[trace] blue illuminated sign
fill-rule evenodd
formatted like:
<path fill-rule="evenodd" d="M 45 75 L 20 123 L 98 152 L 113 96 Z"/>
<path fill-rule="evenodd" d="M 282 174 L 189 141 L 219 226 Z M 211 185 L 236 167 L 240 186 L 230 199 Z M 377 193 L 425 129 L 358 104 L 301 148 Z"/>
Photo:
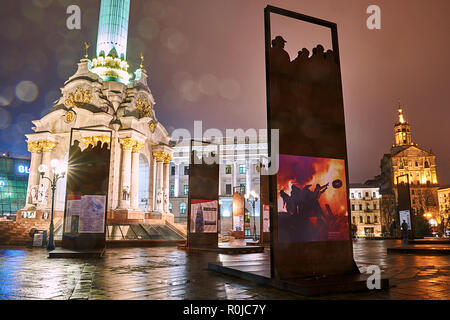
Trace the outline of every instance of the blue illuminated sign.
<path fill-rule="evenodd" d="M 21 174 L 29 174 L 30 172 L 29 167 L 25 165 L 21 165 L 17 166 L 17 172 Z"/>

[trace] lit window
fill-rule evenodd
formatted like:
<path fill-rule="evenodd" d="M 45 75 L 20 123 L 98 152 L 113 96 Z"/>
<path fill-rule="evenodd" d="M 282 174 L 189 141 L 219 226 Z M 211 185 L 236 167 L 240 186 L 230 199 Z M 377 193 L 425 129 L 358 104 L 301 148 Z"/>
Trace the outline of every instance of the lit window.
<path fill-rule="evenodd" d="M 226 184 L 226 194 L 229 195 L 232 193 L 231 190 L 231 184 Z"/>
<path fill-rule="evenodd" d="M 227 174 L 231 174 L 231 169 L 232 171 L 231 165 L 227 165 L 225 169 L 225 173 Z"/>

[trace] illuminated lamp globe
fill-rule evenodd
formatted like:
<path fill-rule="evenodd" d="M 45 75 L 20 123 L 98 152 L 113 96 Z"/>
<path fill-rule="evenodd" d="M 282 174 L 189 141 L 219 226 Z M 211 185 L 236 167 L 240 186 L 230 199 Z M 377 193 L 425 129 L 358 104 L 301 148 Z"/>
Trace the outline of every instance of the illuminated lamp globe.
<path fill-rule="evenodd" d="M 45 164 L 41 164 L 38 168 L 38 171 L 42 174 L 46 173 L 48 169 L 48 168 Z"/>

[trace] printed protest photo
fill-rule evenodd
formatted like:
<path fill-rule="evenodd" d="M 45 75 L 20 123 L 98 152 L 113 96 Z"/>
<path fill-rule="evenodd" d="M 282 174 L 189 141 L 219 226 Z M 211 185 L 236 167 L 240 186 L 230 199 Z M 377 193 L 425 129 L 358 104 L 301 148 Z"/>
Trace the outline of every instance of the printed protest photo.
<path fill-rule="evenodd" d="M 278 230 L 278 242 L 298 242 L 344 240 L 349 240 L 349 232 L 345 164 L 344 160 L 309 157 L 285 155 L 279 155 L 279 171 L 277 177 Z"/>

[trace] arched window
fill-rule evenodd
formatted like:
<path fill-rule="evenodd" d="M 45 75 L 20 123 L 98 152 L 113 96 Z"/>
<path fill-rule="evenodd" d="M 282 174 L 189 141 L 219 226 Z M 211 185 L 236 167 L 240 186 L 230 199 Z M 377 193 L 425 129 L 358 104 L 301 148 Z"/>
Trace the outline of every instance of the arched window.
<path fill-rule="evenodd" d="M 173 209 L 172 203 L 169 202 L 168 209 L 169 207 L 169 212 L 172 213 L 172 209 Z"/>
<path fill-rule="evenodd" d="M 181 204 L 180 202 L 180 214 L 186 214 L 186 203 L 182 202 Z"/>
<path fill-rule="evenodd" d="M 425 161 L 424 166 L 425 168 L 429 168 L 429 164 L 428 161 Z"/>

